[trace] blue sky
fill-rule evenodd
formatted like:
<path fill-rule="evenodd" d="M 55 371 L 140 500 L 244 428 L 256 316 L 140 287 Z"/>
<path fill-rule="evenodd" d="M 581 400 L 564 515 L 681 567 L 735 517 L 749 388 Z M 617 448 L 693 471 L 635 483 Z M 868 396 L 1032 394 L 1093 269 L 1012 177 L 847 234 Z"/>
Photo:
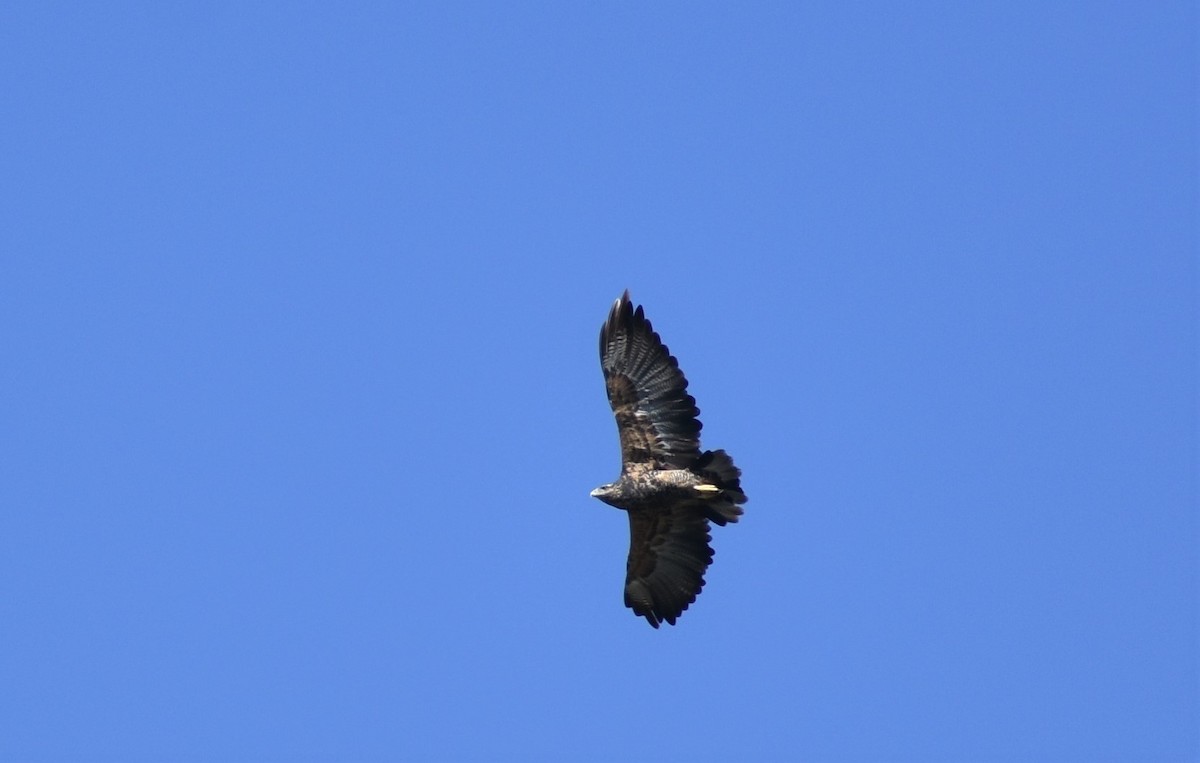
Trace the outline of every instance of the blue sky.
<path fill-rule="evenodd" d="M 1005 760 L 1186 759 L 1200 755 L 1197 558 L 1197 11 L 1194 3 L 866 3 L 282 3 L 15 3 L 0 9 L 0 350 L 0 718 L 0 760 Z M 629 287 L 681 362 L 702 410 L 704 444 L 733 453 L 750 499 L 743 522 L 713 532 L 717 556 L 703 594 L 675 627 L 654 631 L 622 606 L 627 520 L 587 493 L 618 473 L 617 440 L 596 357 L 596 335 L 612 300 Z"/>

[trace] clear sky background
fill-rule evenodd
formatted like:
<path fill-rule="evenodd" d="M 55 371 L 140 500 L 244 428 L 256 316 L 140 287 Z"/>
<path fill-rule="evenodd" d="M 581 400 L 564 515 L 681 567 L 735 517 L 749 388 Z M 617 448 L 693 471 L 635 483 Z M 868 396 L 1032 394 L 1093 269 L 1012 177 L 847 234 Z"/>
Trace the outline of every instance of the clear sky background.
<path fill-rule="evenodd" d="M 6 3 L 0 15 L 0 758 L 8 760 L 461 759 L 693 760 L 1182 759 L 1200 755 L 1197 556 L 1197 11 L 1194 3 Z M 619 450 L 597 360 L 597 334 L 611 302 L 628 286 L 682 364 L 703 414 L 705 445 L 733 453 L 750 497 L 743 523 L 713 531 L 717 555 L 704 592 L 676 627 L 654 631 L 621 604 L 628 522 L 587 492 L 617 475 Z"/>

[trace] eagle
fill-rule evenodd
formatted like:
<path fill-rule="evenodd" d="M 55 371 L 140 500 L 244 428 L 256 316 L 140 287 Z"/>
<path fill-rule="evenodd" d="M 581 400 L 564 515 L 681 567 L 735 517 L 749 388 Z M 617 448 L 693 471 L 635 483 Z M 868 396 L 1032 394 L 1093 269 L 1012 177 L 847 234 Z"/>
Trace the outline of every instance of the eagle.
<path fill-rule="evenodd" d="M 677 362 L 645 316 L 643 306 L 633 307 L 628 290 L 614 303 L 600 333 L 600 357 L 608 398 L 618 426 L 622 460 L 620 479 L 593 489 L 591 496 L 628 513 L 631 537 L 624 592 L 625 605 L 657 629 L 663 621 L 672 624 L 695 600 L 705 583 L 704 576 L 713 558 L 709 521 L 721 526 L 738 521 L 747 498 L 740 485 L 740 471 L 725 450 L 700 451 L 699 434 L 702 426 L 694 398 L 687 391 L 688 383 Z"/>

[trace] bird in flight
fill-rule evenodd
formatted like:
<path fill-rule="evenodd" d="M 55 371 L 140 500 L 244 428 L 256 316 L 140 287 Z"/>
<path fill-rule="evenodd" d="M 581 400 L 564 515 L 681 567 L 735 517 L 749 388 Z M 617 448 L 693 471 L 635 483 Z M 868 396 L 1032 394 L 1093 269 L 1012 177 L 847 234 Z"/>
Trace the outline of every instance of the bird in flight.
<path fill-rule="evenodd" d="M 704 575 L 713 558 L 709 521 L 721 526 L 738 521 L 747 498 L 740 485 L 740 471 L 723 450 L 700 452 L 699 443 L 700 423 L 694 398 L 687 393 L 687 382 L 677 362 L 652 327 L 641 306 L 634 308 L 627 291 L 615 302 L 600 332 L 600 358 L 608 396 L 617 423 L 623 464 L 619 480 L 597 487 L 590 495 L 629 514 L 631 539 L 624 593 L 625 605 L 658 629 L 663 620 L 672 625 L 695 599 L 704 585 Z"/>

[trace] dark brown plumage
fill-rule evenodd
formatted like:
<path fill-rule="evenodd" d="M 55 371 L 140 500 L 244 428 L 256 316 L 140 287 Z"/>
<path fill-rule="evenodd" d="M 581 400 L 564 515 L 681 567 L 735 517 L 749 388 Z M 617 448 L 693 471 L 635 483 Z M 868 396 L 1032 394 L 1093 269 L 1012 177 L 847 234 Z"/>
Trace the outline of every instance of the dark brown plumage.
<path fill-rule="evenodd" d="M 607 392 L 618 425 L 623 467 L 618 481 L 596 488 L 591 495 L 628 512 L 631 534 L 624 603 L 657 629 L 663 620 L 671 624 L 696 598 L 704 584 L 704 575 L 713 558 L 709 521 L 722 525 L 737 521 L 747 499 L 740 486 L 740 472 L 725 451 L 699 451 L 700 413 L 677 363 L 645 317 L 641 306 L 634 309 L 627 290 L 614 304 L 600 334 L 600 356 Z"/>

